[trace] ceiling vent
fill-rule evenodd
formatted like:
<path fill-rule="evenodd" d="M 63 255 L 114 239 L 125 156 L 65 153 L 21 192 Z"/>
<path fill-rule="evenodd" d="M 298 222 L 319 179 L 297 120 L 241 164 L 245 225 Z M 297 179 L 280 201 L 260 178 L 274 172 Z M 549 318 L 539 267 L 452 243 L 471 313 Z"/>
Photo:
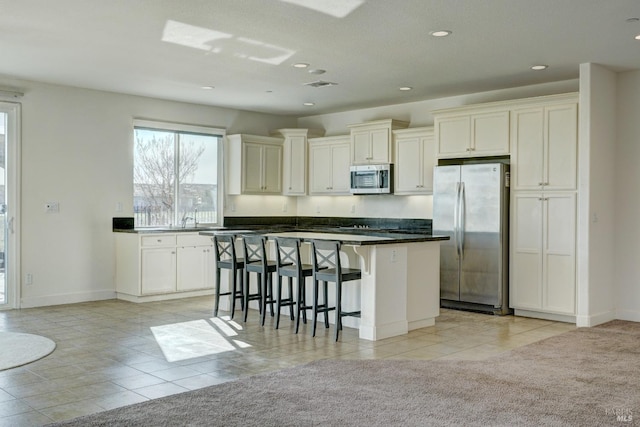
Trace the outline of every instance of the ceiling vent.
<path fill-rule="evenodd" d="M 308 83 L 304 83 L 304 85 L 314 87 L 325 87 L 330 86 L 337 85 L 337 83 L 319 80 L 317 81 L 316 81 Z"/>

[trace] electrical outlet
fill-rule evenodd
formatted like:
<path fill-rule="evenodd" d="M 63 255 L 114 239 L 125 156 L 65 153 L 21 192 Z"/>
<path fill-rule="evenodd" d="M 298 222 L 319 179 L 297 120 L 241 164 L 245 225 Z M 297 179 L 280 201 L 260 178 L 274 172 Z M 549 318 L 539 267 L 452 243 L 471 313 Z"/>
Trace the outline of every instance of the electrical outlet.
<path fill-rule="evenodd" d="M 319 205 L 317 205 L 316 208 L 316 213 L 320 213 L 321 210 Z"/>
<path fill-rule="evenodd" d="M 288 208 L 288 206 L 286 202 L 284 202 L 282 208 L 282 212 L 287 212 Z"/>
<path fill-rule="evenodd" d="M 48 213 L 59 213 L 59 203 L 57 202 L 48 202 L 46 203 L 45 204 L 45 212 Z"/>
<path fill-rule="evenodd" d="M 351 207 L 351 213 L 355 213 L 356 209 L 356 205 L 354 204 L 352 204 Z"/>
<path fill-rule="evenodd" d="M 121 202 L 117 202 L 115 207 L 115 211 L 118 212 L 122 212 L 123 210 L 123 203 Z"/>
<path fill-rule="evenodd" d="M 25 285 L 32 285 L 33 283 L 33 277 L 31 273 L 27 273 L 25 277 Z"/>
<path fill-rule="evenodd" d="M 391 252 L 391 263 L 396 263 L 397 261 L 397 251 L 396 249 L 392 249 Z"/>

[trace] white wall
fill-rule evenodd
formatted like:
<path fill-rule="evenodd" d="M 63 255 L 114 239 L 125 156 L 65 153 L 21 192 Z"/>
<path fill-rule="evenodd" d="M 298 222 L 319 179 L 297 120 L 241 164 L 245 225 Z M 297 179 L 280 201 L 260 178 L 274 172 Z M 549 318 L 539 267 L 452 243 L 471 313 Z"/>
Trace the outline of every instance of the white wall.
<path fill-rule="evenodd" d="M 625 320 L 640 321 L 640 156 L 640 121 L 637 116 L 640 111 L 640 70 L 618 74 L 617 97 L 617 144 L 615 158 L 615 206 L 614 277 L 616 300 L 616 317 Z"/>
<path fill-rule="evenodd" d="M 22 104 L 22 155 L 21 278 L 28 273 L 33 274 L 33 285 L 21 285 L 22 307 L 46 305 L 109 298 L 115 295 L 114 277 L 115 273 L 114 241 L 111 226 L 111 217 L 132 215 L 132 165 L 133 147 L 132 118 L 144 118 L 226 128 L 228 133 L 253 133 L 267 135 L 271 129 L 295 126 L 295 120 L 289 117 L 261 114 L 60 86 L 4 79 L 0 79 L 0 85 L 22 88 L 26 95 L 17 101 Z M 59 214 L 44 214 L 44 204 L 50 201 L 59 201 Z M 115 212 L 118 201 L 124 205 L 124 212 Z"/>
<path fill-rule="evenodd" d="M 614 177 L 616 168 L 615 160 L 616 124 L 616 73 L 596 64 L 582 64 L 580 70 L 579 192 L 578 253 L 578 287 L 577 326 L 591 326 L 615 319 L 614 286 L 611 279 L 614 275 L 615 197 L 615 186 Z"/>

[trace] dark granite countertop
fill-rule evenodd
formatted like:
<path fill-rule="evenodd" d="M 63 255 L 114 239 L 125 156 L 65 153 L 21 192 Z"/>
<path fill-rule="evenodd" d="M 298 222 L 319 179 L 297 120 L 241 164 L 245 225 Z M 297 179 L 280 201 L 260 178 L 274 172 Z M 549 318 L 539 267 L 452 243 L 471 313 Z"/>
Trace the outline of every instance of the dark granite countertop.
<path fill-rule="evenodd" d="M 391 244 L 449 240 L 449 236 L 437 236 L 412 232 L 411 230 L 402 230 L 398 229 L 390 230 L 371 228 L 343 227 L 304 227 L 269 225 L 245 226 L 189 227 L 161 227 L 126 229 L 114 229 L 113 232 L 146 234 L 157 233 L 171 233 L 196 232 L 202 235 L 212 236 L 216 234 L 225 234 L 229 233 L 240 234 L 263 234 L 273 237 L 279 236 L 300 238 L 304 240 L 318 239 L 339 240 L 344 244 L 357 245 L 368 245 Z"/>

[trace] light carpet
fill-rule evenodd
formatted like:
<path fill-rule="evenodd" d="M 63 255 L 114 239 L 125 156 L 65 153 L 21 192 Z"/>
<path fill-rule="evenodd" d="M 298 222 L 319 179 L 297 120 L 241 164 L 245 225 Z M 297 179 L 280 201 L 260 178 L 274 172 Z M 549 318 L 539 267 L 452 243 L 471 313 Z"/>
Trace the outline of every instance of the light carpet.
<path fill-rule="evenodd" d="M 324 360 L 277 372 L 255 376 L 232 382 L 78 418 L 55 426 L 289 426 L 309 425 L 320 426 L 608 426 L 634 425 L 640 415 L 640 323 L 614 321 L 599 327 L 579 329 L 504 353 L 483 361 L 355 360 Z"/>
<path fill-rule="evenodd" d="M 24 365 L 40 359 L 48 355 L 53 352 L 56 346 L 55 342 L 45 337 L 33 334 L 6 332 L 0 332 L 0 371 Z"/>

